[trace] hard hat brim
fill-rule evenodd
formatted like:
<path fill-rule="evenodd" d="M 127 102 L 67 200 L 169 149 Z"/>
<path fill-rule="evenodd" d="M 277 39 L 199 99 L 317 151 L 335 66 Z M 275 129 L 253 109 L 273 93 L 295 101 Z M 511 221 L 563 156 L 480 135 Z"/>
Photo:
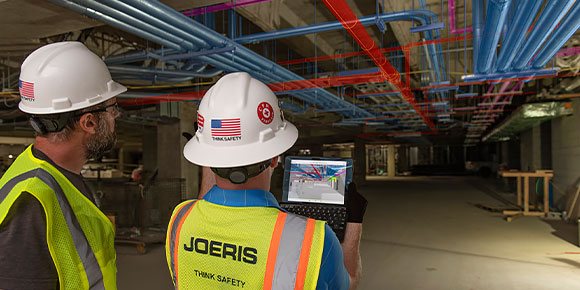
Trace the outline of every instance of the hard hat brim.
<path fill-rule="evenodd" d="M 245 145 L 232 147 L 224 146 L 219 147 L 208 145 L 207 143 L 199 142 L 198 138 L 194 137 L 184 146 L 184 157 L 190 162 L 200 166 L 220 168 L 227 168 L 243 166 L 257 163 L 277 156 L 283 153 L 292 147 L 298 138 L 298 129 L 292 124 L 287 121 L 285 127 L 276 132 L 276 137 L 262 143 L 253 143 Z"/>
<path fill-rule="evenodd" d="M 128 90 L 127 88 L 119 83 L 113 82 L 113 90 L 105 94 L 101 95 L 98 101 L 90 102 L 88 101 L 80 102 L 73 104 L 69 107 L 60 109 L 56 109 L 51 107 L 43 108 L 32 107 L 28 106 L 22 101 L 19 102 L 19 109 L 24 113 L 37 115 L 54 114 L 70 112 L 86 108 L 97 105 L 106 101 Z"/>

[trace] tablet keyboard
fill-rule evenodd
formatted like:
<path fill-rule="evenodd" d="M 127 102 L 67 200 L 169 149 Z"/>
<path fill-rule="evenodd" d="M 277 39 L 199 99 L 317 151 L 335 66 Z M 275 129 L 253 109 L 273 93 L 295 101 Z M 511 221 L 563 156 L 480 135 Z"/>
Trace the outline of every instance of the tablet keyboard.
<path fill-rule="evenodd" d="M 346 219 L 347 215 L 345 206 L 340 206 L 311 204 L 298 204 L 284 203 L 280 206 L 289 212 L 311 218 L 326 221 L 337 236 L 340 242 L 343 242 L 346 225 Z"/>

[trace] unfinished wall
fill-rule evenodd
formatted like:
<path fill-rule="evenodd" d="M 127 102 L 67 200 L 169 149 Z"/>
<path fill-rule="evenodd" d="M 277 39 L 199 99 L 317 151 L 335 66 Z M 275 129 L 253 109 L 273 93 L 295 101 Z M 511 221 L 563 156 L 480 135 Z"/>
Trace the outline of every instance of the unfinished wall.
<path fill-rule="evenodd" d="M 552 120 L 552 163 L 555 175 L 554 178 L 554 183 L 560 190 L 565 191 L 575 184 L 580 177 L 580 100 L 577 99 L 572 102 L 574 113 L 573 115 Z M 558 190 L 555 190 L 555 196 L 554 201 L 558 201 L 558 197 L 562 195 Z M 560 201 L 557 205 L 564 202 Z"/>

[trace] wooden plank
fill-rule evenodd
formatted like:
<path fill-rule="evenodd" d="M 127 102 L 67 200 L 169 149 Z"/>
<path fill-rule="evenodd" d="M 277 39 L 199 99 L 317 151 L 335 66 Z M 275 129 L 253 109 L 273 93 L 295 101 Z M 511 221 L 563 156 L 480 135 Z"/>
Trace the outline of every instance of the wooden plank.
<path fill-rule="evenodd" d="M 517 202 L 518 206 L 522 207 L 522 194 L 521 179 L 520 177 L 516 177 L 517 181 Z"/>
<path fill-rule="evenodd" d="M 522 215 L 523 213 L 522 211 L 514 210 L 504 210 L 503 213 L 503 215 Z"/>
<path fill-rule="evenodd" d="M 549 172 L 520 172 L 506 171 L 502 171 L 500 174 L 501 176 L 506 177 L 544 177 L 546 176 L 553 177 L 553 173 Z"/>
<path fill-rule="evenodd" d="M 530 212 L 529 211 L 529 178 L 528 176 L 524 176 L 524 213 Z"/>
<path fill-rule="evenodd" d="M 547 215 L 549 211 L 549 187 L 550 177 L 544 177 L 544 213 Z"/>
<path fill-rule="evenodd" d="M 524 213 L 524 216 L 545 216 L 547 215 L 543 212 L 537 211 L 538 212 L 534 211 L 530 211 L 532 212 Z"/>
<path fill-rule="evenodd" d="M 578 185 L 578 188 L 573 199 L 572 204 L 571 204 L 569 209 L 568 210 L 568 220 L 571 215 L 572 217 L 572 212 L 575 208 L 575 205 L 577 200 L 580 193 L 580 185 Z"/>
<path fill-rule="evenodd" d="M 515 215 L 534 216 L 545 216 L 545 214 L 544 212 L 536 211 L 525 212 L 514 210 L 504 210 L 502 214 L 510 216 Z"/>

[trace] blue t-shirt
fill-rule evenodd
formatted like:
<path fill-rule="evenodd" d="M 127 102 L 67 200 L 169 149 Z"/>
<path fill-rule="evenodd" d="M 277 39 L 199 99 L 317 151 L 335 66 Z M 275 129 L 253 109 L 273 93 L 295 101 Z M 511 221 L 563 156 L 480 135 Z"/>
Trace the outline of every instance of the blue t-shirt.
<path fill-rule="evenodd" d="M 326 289 L 336 289 L 340 290 L 349 288 L 349 275 L 343 263 L 343 255 L 341 246 L 335 234 L 330 227 L 326 223 L 325 228 L 325 238 L 320 270 L 317 286 L 317 290 Z M 275 207 L 282 211 L 287 212 L 280 207 L 274 196 L 268 191 L 256 189 L 254 190 L 225 190 L 215 186 L 202 198 L 205 200 L 212 203 L 225 206 L 236 207 Z"/>

